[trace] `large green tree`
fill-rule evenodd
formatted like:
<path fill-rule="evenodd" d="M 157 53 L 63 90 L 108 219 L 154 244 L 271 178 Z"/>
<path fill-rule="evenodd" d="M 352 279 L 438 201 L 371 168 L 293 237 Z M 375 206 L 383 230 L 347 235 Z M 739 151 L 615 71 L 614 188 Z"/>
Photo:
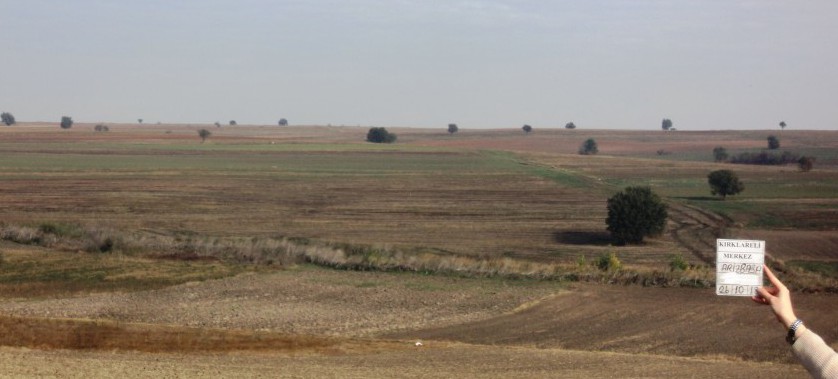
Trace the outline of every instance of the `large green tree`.
<path fill-rule="evenodd" d="M 712 172 L 708 176 L 708 183 L 711 189 L 711 193 L 714 195 L 721 195 L 723 200 L 729 195 L 735 195 L 745 190 L 745 187 L 736 174 L 729 170 L 717 170 Z"/>
<path fill-rule="evenodd" d="M 658 195 L 651 191 L 650 187 L 642 186 L 629 187 L 609 198 L 607 203 L 608 215 L 606 220 L 607 228 L 616 242 L 620 244 L 633 243 L 642 243 L 645 237 L 660 235 L 664 230 L 668 215 L 666 206 Z"/>

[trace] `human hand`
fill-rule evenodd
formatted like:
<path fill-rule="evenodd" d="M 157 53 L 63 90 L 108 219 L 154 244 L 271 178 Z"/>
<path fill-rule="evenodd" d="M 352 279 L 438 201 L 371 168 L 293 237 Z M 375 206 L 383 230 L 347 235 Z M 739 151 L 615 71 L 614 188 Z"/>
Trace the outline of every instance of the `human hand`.
<path fill-rule="evenodd" d="M 766 305 L 770 305 L 779 322 L 787 329 L 788 329 L 797 318 L 794 313 L 791 301 L 790 293 L 788 289 L 773 273 L 767 266 L 763 267 L 772 287 L 768 287 L 760 286 L 757 290 L 757 295 L 753 296 L 752 300 L 757 303 Z"/>

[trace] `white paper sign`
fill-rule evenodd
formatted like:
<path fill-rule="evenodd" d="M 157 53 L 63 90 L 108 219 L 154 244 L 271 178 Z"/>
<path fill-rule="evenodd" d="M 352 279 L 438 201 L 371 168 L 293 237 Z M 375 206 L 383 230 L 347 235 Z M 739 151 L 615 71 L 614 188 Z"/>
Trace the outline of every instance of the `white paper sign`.
<path fill-rule="evenodd" d="M 758 287 L 763 284 L 763 269 L 765 249 L 765 241 L 754 240 L 717 239 L 716 243 L 717 249 L 716 274 L 716 294 L 723 296 L 754 296 Z"/>

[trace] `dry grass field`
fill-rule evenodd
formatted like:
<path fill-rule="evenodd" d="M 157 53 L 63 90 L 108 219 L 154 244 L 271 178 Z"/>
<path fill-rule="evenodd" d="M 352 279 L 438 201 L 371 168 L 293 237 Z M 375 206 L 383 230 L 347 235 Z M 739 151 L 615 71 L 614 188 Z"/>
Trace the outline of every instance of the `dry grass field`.
<path fill-rule="evenodd" d="M 69 366 L 74 377 L 89 369 L 96 376 L 469 377 L 612 377 L 616 371 L 635 377 L 799 377 L 771 314 L 743 299 L 716 298 L 706 284 L 712 278 L 713 240 L 718 237 L 766 239 L 770 256 L 793 287 L 807 290 L 795 297 L 807 323 L 830 341 L 838 340 L 835 324 L 838 260 L 838 131 L 726 131 L 700 132 L 549 130 L 463 130 L 451 136 L 445 130 L 393 129 L 400 138 L 392 146 L 364 143 L 365 127 L 304 127 L 110 124 L 110 132 L 93 132 L 93 125 L 75 124 L 70 131 L 42 123 L 0 127 L 0 331 L 0 376 L 50 376 Z M 648 185 L 667 199 L 671 211 L 666 233 L 639 246 L 612 246 L 605 230 L 605 199 L 626 185 Z M 761 150 L 769 133 L 779 136 L 784 149 L 817 157 L 815 170 L 804 173 L 791 166 L 750 166 L 712 162 L 712 148 L 723 145 L 732 153 Z M 746 192 L 723 201 L 710 197 L 705 175 L 721 167 L 736 171 L 746 183 Z M 612 251 L 625 265 L 619 273 L 601 273 L 589 263 Z M 589 136 L 598 140 L 600 155 L 580 157 L 575 150 Z M 670 272 L 669 263 L 678 254 L 695 266 L 686 272 Z M 202 144 L 196 132 L 207 127 L 214 134 Z M 611 285 L 586 282 L 644 283 L 652 287 Z"/>

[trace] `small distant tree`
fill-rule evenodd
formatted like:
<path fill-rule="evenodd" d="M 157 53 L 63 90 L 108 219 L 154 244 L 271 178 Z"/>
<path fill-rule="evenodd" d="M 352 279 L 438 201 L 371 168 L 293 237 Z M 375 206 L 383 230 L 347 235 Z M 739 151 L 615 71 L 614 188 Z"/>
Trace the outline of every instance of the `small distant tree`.
<path fill-rule="evenodd" d="M 207 138 L 211 136 L 211 132 L 209 130 L 201 128 L 198 132 L 197 132 L 202 141 L 203 144 Z"/>
<path fill-rule="evenodd" d="M 780 141 L 779 140 L 776 136 L 772 135 L 769 135 L 767 139 L 768 149 L 773 150 L 779 149 L 780 145 Z"/>
<path fill-rule="evenodd" d="M 230 120 L 229 123 L 230 126 L 236 126 L 237 124 L 238 123 L 234 120 Z"/>
<path fill-rule="evenodd" d="M 448 130 L 449 134 L 453 134 L 458 132 L 459 128 L 458 128 L 457 124 L 453 123 L 449 123 L 451 124 L 448 124 Z"/>
<path fill-rule="evenodd" d="M 598 147 L 596 141 L 592 138 L 588 138 L 580 147 L 578 153 L 582 155 L 593 155 L 598 153 Z"/>
<path fill-rule="evenodd" d="M 635 243 L 642 243 L 645 237 L 660 235 L 664 230 L 668 215 L 666 206 L 658 195 L 651 191 L 650 187 L 639 186 L 637 187 L 627 187 L 622 191 L 609 198 L 607 202 L 608 215 L 606 221 L 607 229 L 618 244 Z"/>
<path fill-rule="evenodd" d="M 141 124 L 143 123 L 143 119 L 141 118 L 140 118 L 136 120 L 139 122 L 137 123 Z"/>
<path fill-rule="evenodd" d="M 720 146 L 713 148 L 713 152 L 714 160 L 717 162 L 723 162 L 727 160 L 729 156 L 725 148 Z"/>
<path fill-rule="evenodd" d="M 16 123 L 16 121 L 14 117 L 11 113 L 7 112 L 4 112 L 0 114 L 0 119 L 5 125 L 10 126 Z"/>
<path fill-rule="evenodd" d="M 222 126 L 220 122 L 217 121 L 213 124 L 218 128 L 220 128 Z"/>
<path fill-rule="evenodd" d="M 572 122 L 568 122 L 565 126 L 566 129 L 575 129 L 576 127 L 576 125 Z"/>
<path fill-rule="evenodd" d="M 281 126 L 288 126 L 288 120 L 284 118 L 282 118 L 278 121 L 278 125 Z"/>
<path fill-rule="evenodd" d="M 63 129 L 68 129 L 72 127 L 73 123 L 73 121 L 71 117 L 67 116 L 62 116 L 60 126 Z"/>
<path fill-rule="evenodd" d="M 372 127 L 368 132 L 366 139 L 368 142 L 379 143 L 393 143 L 397 138 L 395 134 L 389 132 L 383 127 Z"/>
<path fill-rule="evenodd" d="M 781 130 L 784 130 L 787 125 L 785 121 L 781 121 L 779 124 L 779 125 L 781 128 Z"/>
<path fill-rule="evenodd" d="M 664 131 L 666 131 L 670 130 L 673 126 L 673 122 L 669 119 L 666 118 L 662 120 L 662 122 L 661 126 Z"/>
<path fill-rule="evenodd" d="M 102 124 L 98 124 L 94 127 L 94 131 L 99 132 L 107 132 L 109 131 L 109 127 L 106 125 Z"/>
<path fill-rule="evenodd" d="M 522 130 L 526 133 L 524 134 L 528 134 L 532 131 L 532 127 L 530 125 L 526 124 L 522 126 Z"/>
<path fill-rule="evenodd" d="M 711 189 L 711 194 L 722 196 L 723 201 L 729 195 L 735 195 L 745 190 L 745 187 L 736 174 L 729 170 L 717 170 L 712 172 L 708 176 L 708 183 Z"/>
<path fill-rule="evenodd" d="M 803 172 L 807 172 L 811 170 L 813 167 L 815 161 L 815 157 L 811 157 L 803 156 L 798 160 L 798 165 L 799 169 Z"/>

